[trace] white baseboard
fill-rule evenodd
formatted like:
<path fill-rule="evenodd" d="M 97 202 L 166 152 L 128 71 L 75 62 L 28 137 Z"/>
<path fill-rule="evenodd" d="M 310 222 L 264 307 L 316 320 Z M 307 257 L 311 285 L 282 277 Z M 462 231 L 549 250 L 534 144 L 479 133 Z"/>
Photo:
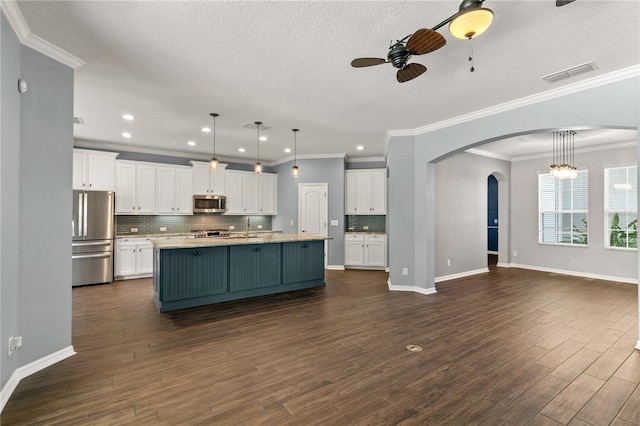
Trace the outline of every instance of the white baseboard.
<path fill-rule="evenodd" d="M 640 340 L 638 340 L 637 345 L 636 344 L 635 349 L 640 350 Z"/>
<path fill-rule="evenodd" d="M 496 266 L 500 267 L 504 267 L 508 268 L 511 267 L 511 264 L 507 263 L 498 262 Z"/>
<path fill-rule="evenodd" d="M 409 286 L 393 285 L 389 278 L 388 283 L 388 287 L 390 291 L 406 291 L 419 293 L 424 295 L 428 295 L 437 293 L 436 287 L 428 288 L 424 288 L 413 286 Z"/>
<path fill-rule="evenodd" d="M 493 255 L 497 255 L 500 253 L 497 251 L 489 251 L 486 253 Z"/>
<path fill-rule="evenodd" d="M 345 270 L 345 269 L 344 265 L 327 265 L 326 269 L 329 270 Z"/>
<path fill-rule="evenodd" d="M 489 268 L 482 268 L 480 269 L 474 270 L 443 276 L 439 277 L 435 277 L 434 281 L 437 283 L 449 280 L 480 274 L 489 272 Z"/>
<path fill-rule="evenodd" d="M 633 284 L 639 284 L 637 279 L 613 276 L 608 275 L 596 274 L 552 268 L 543 267 L 539 266 L 525 265 L 512 263 L 510 267 L 533 270 L 544 272 L 548 272 L 572 276 L 618 282 Z"/>
<path fill-rule="evenodd" d="M 72 345 L 16 369 L 5 385 L 0 391 L 0 412 L 1 412 L 21 380 L 39 371 L 65 359 L 76 354 Z"/>

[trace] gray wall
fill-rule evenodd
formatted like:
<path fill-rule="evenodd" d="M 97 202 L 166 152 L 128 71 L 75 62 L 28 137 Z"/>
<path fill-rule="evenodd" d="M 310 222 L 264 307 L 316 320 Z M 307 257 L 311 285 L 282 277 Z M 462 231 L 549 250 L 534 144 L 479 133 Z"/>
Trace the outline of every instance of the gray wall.
<path fill-rule="evenodd" d="M 587 168 L 589 172 L 588 213 L 588 247 L 580 247 L 545 245 L 538 244 L 538 172 L 547 172 L 552 158 L 547 158 L 513 162 L 511 175 L 512 181 L 512 220 L 514 224 L 512 232 L 512 250 L 517 251 L 517 257 L 512 257 L 512 263 L 525 265 L 551 268 L 632 279 L 637 279 L 637 251 L 627 251 L 604 248 L 605 233 L 604 228 L 604 167 L 629 164 L 637 161 L 637 147 L 575 154 L 575 165 L 581 168 Z"/>
<path fill-rule="evenodd" d="M 395 191 L 402 191 L 406 194 L 414 194 L 413 216 L 408 217 L 407 203 L 389 202 L 388 223 L 390 263 L 390 280 L 395 285 L 410 285 L 431 290 L 434 286 L 435 269 L 433 264 L 435 257 L 435 215 L 434 204 L 438 202 L 435 196 L 433 162 L 463 150 L 489 141 L 520 134 L 559 128 L 577 128 L 585 126 L 608 128 L 639 128 L 640 116 L 638 95 L 640 78 L 633 77 L 553 98 L 431 131 L 414 137 L 408 136 L 391 138 L 388 153 L 388 162 L 394 169 L 405 168 L 396 174 L 391 169 L 388 182 L 390 196 Z M 402 276 L 402 263 L 417 265 L 407 276 Z"/>
<path fill-rule="evenodd" d="M 0 164 L 1 186 L 1 232 L 0 236 L 2 312 L 1 317 L 0 356 L 2 360 L 2 387 L 16 369 L 71 345 L 71 253 L 69 229 L 69 218 L 71 202 L 73 89 L 73 70 L 27 47 L 21 46 L 3 16 L 2 22 L 1 129 L 2 134 Z M 10 335 L 23 335 L 23 349 L 8 358 L 6 346 Z M 29 89 L 26 94 L 17 94 L 17 78 L 27 80 Z"/>
<path fill-rule="evenodd" d="M 344 158 L 330 158 L 328 159 L 310 159 L 298 160 L 297 164 L 300 170 L 300 176 L 296 178 L 292 177 L 291 172 L 292 162 L 283 163 L 274 167 L 274 171 L 278 174 L 278 214 L 272 219 L 272 229 L 281 230 L 285 233 L 297 233 L 298 225 L 298 183 L 328 183 L 328 220 L 338 220 L 338 226 L 327 226 L 330 239 L 328 243 L 328 266 L 344 266 L 344 222 L 345 218 L 344 197 Z"/>
<path fill-rule="evenodd" d="M 497 172 L 508 179 L 511 166 L 509 162 L 467 153 L 461 153 L 436 163 L 435 194 L 435 248 L 435 277 L 439 277 L 487 268 L 487 176 Z M 500 214 L 501 223 L 508 219 Z M 499 200 L 508 206 L 508 199 Z M 447 265 L 447 259 L 451 259 L 450 266 Z M 507 181 L 498 184 L 508 185 Z"/>

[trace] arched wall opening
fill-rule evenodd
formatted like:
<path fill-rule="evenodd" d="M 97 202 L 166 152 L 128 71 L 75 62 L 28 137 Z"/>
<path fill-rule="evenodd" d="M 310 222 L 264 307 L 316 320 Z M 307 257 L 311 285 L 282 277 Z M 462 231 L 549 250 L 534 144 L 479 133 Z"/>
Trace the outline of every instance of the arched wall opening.
<path fill-rule="evenodd" d="M 640 102 L 637 95 L 640 91 L 640 79 L 636 68 L 625 74 L 614 77 L 610 76 L 571 87 L 564 86 L 561 91 L 507 106 L 503 105 L 482 113 L 421 129 L 419 134 L 397 136 L 390 139 L 387 160 L 389 171 L 389 283 L 391 289 L 414 291 L 426 294 L 435 292 L 436 262 L 436 207 L 439 201 L 436 197 L 437 162 L 462 151 L 498 139 L 534 132 L 546 132 L 555 129 L 590 128 L 638 129 L 640 122 Z M 402 274 L 403 267 L 410 272 L 406 275 Z"/>

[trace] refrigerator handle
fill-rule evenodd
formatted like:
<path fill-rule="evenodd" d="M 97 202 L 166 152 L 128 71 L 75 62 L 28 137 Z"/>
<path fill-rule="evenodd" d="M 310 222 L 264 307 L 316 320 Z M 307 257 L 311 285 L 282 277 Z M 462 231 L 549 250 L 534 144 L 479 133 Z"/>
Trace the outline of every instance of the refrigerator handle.
<path fill-rule="evenodd" d="M 78 222 L 77 226 L 78 226 L 77 232 L 79 237 L 82 237 L 83 235 L 82 223 L 83 217 L 83 194 L 81 191 L 78 195 Z"/>
<path fill-rule="evenodd" d="M 76 220 L 72 219 L 72 237 L 75 237 L 76 236 L 75 229 L 75 221 Z"/>
<path fill-rule="evenodd" d="M 83 205 L 83 237 L 87 237 L 87 219 L 88 195 L 89 194 L 85 193 L 83 199 L 84 200 Z"/>

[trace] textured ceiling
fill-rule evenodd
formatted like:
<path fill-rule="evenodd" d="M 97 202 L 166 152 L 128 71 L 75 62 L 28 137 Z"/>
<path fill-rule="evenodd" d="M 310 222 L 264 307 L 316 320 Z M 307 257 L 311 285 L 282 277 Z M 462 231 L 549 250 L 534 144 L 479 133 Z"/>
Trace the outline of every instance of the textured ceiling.
<path fill-rule="evenodd" d="M 253 162 L 256 155 L 256 131 L 242 126 L 258 120 L 270 127 L 260 148 L 261 160 L 274 161 L 290 155 L 282 150 L 293 145 L 292 127 L 298 127 L 298 154 L 346 153 L 349 157 L 383 157 L 387 130 L 412 129 L 627 67 L 640 64 L 639 1 L 578 1 L 557 9 L 554 0 L 522 1 L 486 1 L 484 6 L 493 9 L 496 18 L 488 31 L 473 41 L 475 72 L 470 73 L 468 59 L 471 43 L 454 39 L 444 27 L 440 30 L 448 44 L 436 52 L 411 59 L 428 67 L 426 74 L 402 85 L 396 81 L 394 68 L 390 64 L 358 69 L 349 66 L 352 59 L 363 56 L 386 57 L 390 40 L 402 38 L 420 28 L 433 26 L 458 11 L 458 1 L 286 1 L 223 1 L 122 1 L 21 1 L 17 4 L 31 32 L 86 62 L 76 70 L 74 115 L 83 118 L 85 125 L 74 125 L 74 137 L 131 150 L 155 150 L 210 155 L 214 139 L 199 129 L 213 123 L 208 113 L 217 111 L 217 156 Z M 540 77 L 590 60 L 597 64 L 598 70 L 550 85 Z M 126 123 L 120 115 L 131 112 L 137 120 Z M 124 130 L 134 134 L 129 141 L 121 137 Z M 189 139 L 198 143 L 195 147 L 186 146 Z M 246 154 L 237 153 L 238 147 L 246 147 Z"/>

